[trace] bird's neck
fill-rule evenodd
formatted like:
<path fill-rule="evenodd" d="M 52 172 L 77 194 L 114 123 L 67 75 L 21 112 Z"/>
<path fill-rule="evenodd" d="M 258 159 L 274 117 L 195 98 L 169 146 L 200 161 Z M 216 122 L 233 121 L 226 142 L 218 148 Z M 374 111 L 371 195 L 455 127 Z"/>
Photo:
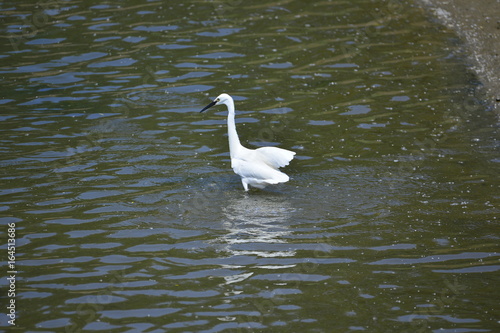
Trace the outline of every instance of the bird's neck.
<path fill-rule="evenodd" d="M 232 158 L 240 148 L 241 146 L 238 135 L 236 130 L 235 119 L 234 105 L 232 102 L 228 107 L 228 119 L 227 117 L 228 133 L 229 142 L 230 154 Z"/>

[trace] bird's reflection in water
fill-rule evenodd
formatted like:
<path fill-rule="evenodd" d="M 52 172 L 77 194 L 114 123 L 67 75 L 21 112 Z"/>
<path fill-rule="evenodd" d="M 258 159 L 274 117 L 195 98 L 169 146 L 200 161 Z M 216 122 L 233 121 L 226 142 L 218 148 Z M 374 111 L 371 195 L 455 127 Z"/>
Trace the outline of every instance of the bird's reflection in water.
<path fill-rule="evenodd" d="M 291 249 L 289 244 L 287 244 L 286 239 L 290 232 L 288 224 L 295 209 L 290 204 L 284 197 L 274 197 L 270 195 L 246 195 L 241 197 L 228 199 L 227 206 L 223 209 L 223 213 L 226 218 L 222 225 L 226 229 L 227 233 L 217 239 L 216 242 L 222 245 L 223 249 L 235 255 L 256 255 L 262 257 L 289 257 L 295 255 L 295 251 Z"/>

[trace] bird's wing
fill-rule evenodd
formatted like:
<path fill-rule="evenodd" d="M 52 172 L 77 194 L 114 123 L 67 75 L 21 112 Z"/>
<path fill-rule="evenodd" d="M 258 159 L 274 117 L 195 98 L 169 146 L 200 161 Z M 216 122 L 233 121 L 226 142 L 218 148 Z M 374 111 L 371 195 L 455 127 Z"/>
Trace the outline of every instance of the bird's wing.
<path fill-rule="evenodd" d="M 289 180 L 288 176 L 280 171 L 275 169 L 264 163 L 257 161 L 253 162 L 251 161 L 234 158 L 232 161 L 232 167 L 235 173 L 239 175 L 243 178 L 248 178 L 265 181 L 271 184 L 275 184 L 281 182 L 285 182 Z"/>
<path fill-rule="evenodd" d="M 290 161 L 294 158 L 295 152 L 288 150 L 276 147 L 263 147 L 256 149 L 257 154 L 258 152 L 259 157 L 263 162 L 276 169 L 288 165 Z"/>

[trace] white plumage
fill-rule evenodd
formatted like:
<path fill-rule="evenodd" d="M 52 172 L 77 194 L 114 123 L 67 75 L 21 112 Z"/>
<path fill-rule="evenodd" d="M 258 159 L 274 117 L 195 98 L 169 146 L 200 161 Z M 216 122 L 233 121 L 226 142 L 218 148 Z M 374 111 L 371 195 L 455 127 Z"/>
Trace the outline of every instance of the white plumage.
<path fill-rule="evenodd" d="M 236 131 L 234 102 L 231 96 L 224 94 L 220 94 L 215 100 L 200 111 L 200 113 L 215 105 L 225 104 L 228 108 L 228 116 L 227 120 L 228 128 L 228 134 L 231 162 L 231 166 L 236 174 L 238 174 L 241 178 L 244 189 L 247 191 L 249 185 L 256 188 L 263 189 L 268 185 L 286 182 L 290 179 L 287 175 L 278 169 L 287 165 L 294 158 L 295 152 L 277 147 L 264 147 L 253 150 L 242 146 Z"/>

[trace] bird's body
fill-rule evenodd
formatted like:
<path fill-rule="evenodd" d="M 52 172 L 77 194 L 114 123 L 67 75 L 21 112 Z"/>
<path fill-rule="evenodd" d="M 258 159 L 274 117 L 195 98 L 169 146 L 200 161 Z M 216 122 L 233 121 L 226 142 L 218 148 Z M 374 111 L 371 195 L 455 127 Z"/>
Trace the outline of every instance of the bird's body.
<path fill-rule="evenodd" d="M 235 112 L 233 99 L 228 94 L 221 94 L 215 100 L 199 112 L 202 112 L 215 105 L 225 104 L 228 108 L 228 116 L 227 120 L 229 145 L 231 161 L 231 166 L 236 174 L 238 174 L 241 178 L 244 189 L 247 191 L 249 185 L 256 188 L 263 189 L 268 185 L 286 182 L 290 179 L 287 175 L 278 169 L 287 165 L 294 158 L 295 152 L 277 147 L 263 147 L 256 149 L 249 149 L 241 145 L 236 129 L 235 122 Z"/>

